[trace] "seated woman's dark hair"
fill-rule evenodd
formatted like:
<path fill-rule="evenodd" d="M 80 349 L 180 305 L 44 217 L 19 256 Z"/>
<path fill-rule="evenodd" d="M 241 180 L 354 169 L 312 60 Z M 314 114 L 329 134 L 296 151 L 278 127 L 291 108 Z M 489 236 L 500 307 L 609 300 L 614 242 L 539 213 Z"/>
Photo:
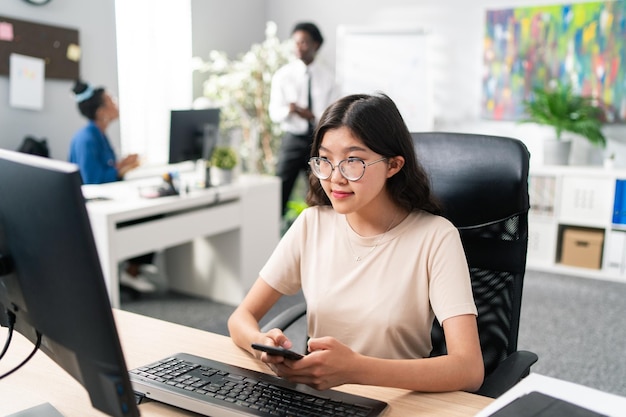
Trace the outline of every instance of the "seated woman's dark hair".
<path fill-rule="evenodd" d="M 425 171 L 417 159 L 411 135 L 395 103 L 385 94 L 372 95 L 358 94 L 344 97 L 331 104 L 322 115 L 314 135 L 310 156 L 319 156 L 319 151 L 323 138 L 327 131 L 346 127 L 371 150 L 385 157 L 403 156 L 406 162 L 399 172 L 387 179 L 387 187 L 393 200 L 408 211 L 423 210 L 436 214 L 441 214 L 441 206 L 431 192 L 430 181 Z M 307 205 L 331 205 L 330 201 L 323 189 L 318 178 L 309 173 L 309 190 L 307 196 Z"/>
<path fill-rule="evenodd" d="M 97 109 L 104 104 L 104 88 L 100 87 L 96 88 L 95 89 L 88 84 L 80 80 L 76 80 L 72 92 L 74 93 L 78 108 L 81 114 L 90 120 L 95 120 Z"/>

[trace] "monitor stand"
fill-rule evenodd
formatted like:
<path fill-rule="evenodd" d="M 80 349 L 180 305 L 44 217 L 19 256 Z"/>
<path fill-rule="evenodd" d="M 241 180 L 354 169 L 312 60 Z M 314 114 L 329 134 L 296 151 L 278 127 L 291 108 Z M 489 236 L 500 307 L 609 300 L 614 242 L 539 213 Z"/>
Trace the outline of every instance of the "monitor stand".
<path fill-rule="evenodd" d="M 64 417 L 56 408 L 49 403 L 44 403 L 25 410 L 19 411 L 17 413 L 11 414 L 5 417 Z"/>
<path fill-rule="evenodd" d="M 212 124 L 206 124 L 203 128 L 203 142 L 202 159 L 205 165 L 205 188 L 211 187 L 210 164 L 211 158 L 218 141 L 219 132 L 218 127 Z"/>

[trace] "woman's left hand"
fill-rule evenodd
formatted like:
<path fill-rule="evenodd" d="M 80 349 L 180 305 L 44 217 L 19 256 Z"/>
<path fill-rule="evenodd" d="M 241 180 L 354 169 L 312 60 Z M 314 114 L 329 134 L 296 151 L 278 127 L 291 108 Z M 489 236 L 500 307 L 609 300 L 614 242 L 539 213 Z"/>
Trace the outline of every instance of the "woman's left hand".
<path fill-rule="evenodd" d="M 356 366 L 359 355 L 348 347 L 332 337 L 309 339 L 308 348 L 310 353 L 300 360 L 287 360 L 273 364 L 277 375 L 296 383 L 303 383 L 319 390 L 327 389 L 351 382 L 351 375 Z"/>

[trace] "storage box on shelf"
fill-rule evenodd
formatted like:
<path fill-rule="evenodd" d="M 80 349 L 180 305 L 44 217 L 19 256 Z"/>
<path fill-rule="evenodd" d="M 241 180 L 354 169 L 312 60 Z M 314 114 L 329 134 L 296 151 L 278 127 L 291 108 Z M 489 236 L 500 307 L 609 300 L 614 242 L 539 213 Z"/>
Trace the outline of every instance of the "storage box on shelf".
<path fill-rule="evenodd" d="M 602 167 L 563 166 L 531 166 L 529 188 L 530 204 L 529 223 L 528 268 L 577 276 L 626 282 L 626 170 L 606 169 Z"/>
<path fill-rule="evenodd" d="M 607 273 L 614 276 L 622 277 L 626 277 L 626 231 L 611 229 L 605 239 L 606 243 L 605 244 L 604 263 Z"/>
<path fill-rule="evenodd" d="M 530 213 L 529 214 L 529 229 L 528 260 L 536 265 L 542 265 L 548 267 L 554 263 L 556 258 L 557 234 L 557 226 L 556 215 L 558 199 L 557 196 L 557 182 L 558 178 L 555 175 L 531 174 L 529 184 Z"/>
<path fill-rule="evenodd" d="M 584 229 L 580 228 L 566 227 L 563 233 L 563 241 L 560 264 L 595 269 L 601 269 L 602 248 L 604 237 L 604 231 L 596 229 Z"/>

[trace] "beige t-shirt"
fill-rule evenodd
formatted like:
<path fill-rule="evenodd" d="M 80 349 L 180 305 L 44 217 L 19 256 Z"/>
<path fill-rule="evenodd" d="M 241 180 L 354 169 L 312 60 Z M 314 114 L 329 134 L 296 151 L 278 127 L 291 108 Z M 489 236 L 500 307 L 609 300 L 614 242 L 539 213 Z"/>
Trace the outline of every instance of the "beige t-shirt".
<path fill-rule="evenodd" d="M 445 218 L 424 212 L 412 212 L 406 219 L 383 236 L 361 237 L 350 228 L 344 215 L 338 214 L 329 205 L 305 209 L 286 233 L 261 271 L 260 276 L 271 286 L 283 294 L 294 294 L 302 288 L 307 305 L 308 332 L 310 337 L 332 336 L 356 351 L 368 356 L 399 359 L 427 357 L 432 349 L 430 334 L 434 316 L 441 322 L 453 316 L 477 313 L 473 298 L 467 264 L 457 229 Z"/>

